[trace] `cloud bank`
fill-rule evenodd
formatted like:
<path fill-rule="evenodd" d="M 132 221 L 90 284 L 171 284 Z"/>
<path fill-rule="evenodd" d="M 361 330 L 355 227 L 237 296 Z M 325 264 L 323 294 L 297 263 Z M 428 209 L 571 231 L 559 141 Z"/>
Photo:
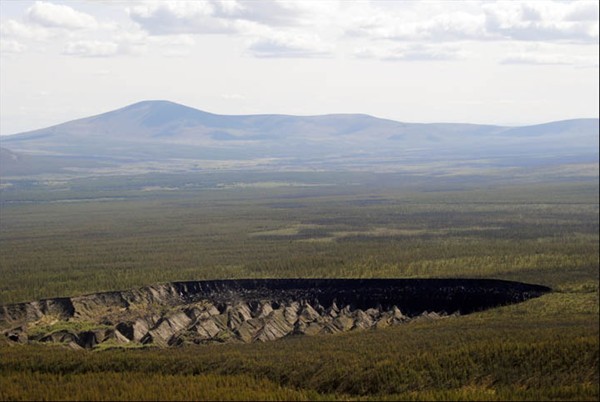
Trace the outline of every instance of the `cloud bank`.
<path fill-rule="evenodd" d="M 452 61 L 470 57 L 475 54 L 468 50 L 471 43 L 550 43 L 563 47 L 562 61 L 553 63 L 556 51 L 549 55 L 538 49 L 539 54 L 522 57 L 502 55 L 496 59 L 499 64 L 515 63 L 519 60 L 546 60 L 543 64 L 569 63 L 568 46 L 573 45 L 598 46 L 598 3 L 594 1 L 470 2 L 358 2 L 330 1 L 326 2 L 273 0 L 266 1 L 211 0 L 197 1 L 128 1 L 112 4 L 127 20 L 126 24 L 99 18 L 75 7 L 79 3 L 59 4 L 38 1 L 32 4 L 20 19 L 6 19 L 1 22 L 2 53 L 19 53 L 51 41 L 63 43 L 61 55 L 81 57 L 120 57 L 140 54 L 155 49 L 166 54 L 188 55 L 196 42 L 192 38 L 216 35 L 241 40 L 245 43 L 247 56 L 261 58 L 326 58 L 342 54 L 352 57 L 390 61 Z M 172 46 L 164 45 L 172 38 L 189 38 Z"/>

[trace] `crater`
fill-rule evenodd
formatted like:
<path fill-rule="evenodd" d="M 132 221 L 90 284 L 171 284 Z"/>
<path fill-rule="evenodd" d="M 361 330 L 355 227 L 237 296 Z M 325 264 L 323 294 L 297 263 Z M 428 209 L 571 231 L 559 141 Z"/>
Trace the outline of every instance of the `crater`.
<path fill-rule="evenodd" d="M 58 342 L 76 348 L 155 346 L 164 347 L 193 343 L 260 342 L 270 341 L 293 335 L 311 335 L 344 332 L 356 330 L 375 330 L 420 319 L 437 319 L 476 312 L 495 307 L 521 302 L 541 295 L 552 290 L 546 286 L 491 279 L 244 279 L 176 282 L 123 291 L 97 293 L 69 298 L 57 298 L 0 306 L 0 328 L 7 339 L 14 342 Z"/>

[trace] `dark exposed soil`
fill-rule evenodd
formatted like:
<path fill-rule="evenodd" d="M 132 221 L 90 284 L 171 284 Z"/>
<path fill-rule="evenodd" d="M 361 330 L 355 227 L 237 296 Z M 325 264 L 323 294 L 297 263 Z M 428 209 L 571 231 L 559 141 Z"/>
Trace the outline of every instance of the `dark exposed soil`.
<path fill-rule="evenodd" d="M 380 328 L 410 321 L 419 317 L 433 319 L 466 314 L 499 306 L 525 301 L 551 291 L 549 287 L 492 279 L 246 279 L 181 282 L 155 285 L 127 291 L 99 293 L 70 298 L 55 298 L 0 307 L 0 327 L 9 339 L 20 342 L 60 342 L 75 347 L 91 348 L 108 341 L 115 345 L 148 344 L 167 346 L 189 343 L 270 341 L 291 335 L 345 332 L 350 330 Z"/>

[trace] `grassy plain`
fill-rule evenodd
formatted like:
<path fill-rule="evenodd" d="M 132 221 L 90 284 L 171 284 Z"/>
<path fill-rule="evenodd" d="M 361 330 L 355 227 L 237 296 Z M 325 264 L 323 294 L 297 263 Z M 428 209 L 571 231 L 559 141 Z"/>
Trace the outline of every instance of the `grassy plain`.
<path fill-rule="evenodd" d="M 526 303 L 440 321 L 423 321 L 384 330 L 357 332 L 331 336 L 295 337 L 265 344 L 204 346 L 172 349 L 108 350 L 85 352 L 38 345 L 11 345 L 0 341 L 0 399 L 294 399 L 489 400 L 530 399 L 597 400 L 599 396 L 598 291 L 599 265 L 598 181 L 505 185 L 474 178 L 470 184 L 439 180 L 426 185 L 414 178 L 389 175 L 346 175 L 325 173 L 306 175 L 194 175 L 174 180 L 164 177 L 103 179 L 93 187 L 88 181 L 53 183 L 54 192 L 25 184 L 1 192 L 0 263 L 0 304 L 132 287 L 173 280 L 233 278 L 306 277 L 478 277 L 518 280 L 552 286 L 554 292 Z"/>

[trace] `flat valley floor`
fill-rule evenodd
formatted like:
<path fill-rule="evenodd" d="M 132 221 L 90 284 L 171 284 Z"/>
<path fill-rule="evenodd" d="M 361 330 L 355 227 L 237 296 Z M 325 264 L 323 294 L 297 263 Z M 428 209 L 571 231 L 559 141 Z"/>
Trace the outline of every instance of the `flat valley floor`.
<path fill-rule="evenodd" d="M 107 178 L 12 182 L 0 190 L 0 304 L 131 288 L 172 281 L 248 278 L 493 278 L 551 286 L 553 292 L 523 303 L 441 320 L 420 320 L 390 328 L 317 336 L 292 336 L 266 343 L 185 346 L 165 350 L 148 347 L 124 348 L 109 345 L 89 351 L 74 351 L 59 345 L 19 345 L 0 339 L 0 400 L 208 399 L 213 400 L 431 400 L 435 399 L 490 400 L 597 400 L 599 396 L 598 286 L 599 274 L 598 180 L 541 181 L 530 183 L 472 183 L 443 179 L 418 182 L 395 174 L 298 173 L 282 174 L 181 174 Z"/>

